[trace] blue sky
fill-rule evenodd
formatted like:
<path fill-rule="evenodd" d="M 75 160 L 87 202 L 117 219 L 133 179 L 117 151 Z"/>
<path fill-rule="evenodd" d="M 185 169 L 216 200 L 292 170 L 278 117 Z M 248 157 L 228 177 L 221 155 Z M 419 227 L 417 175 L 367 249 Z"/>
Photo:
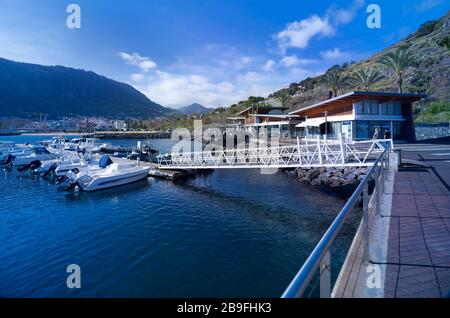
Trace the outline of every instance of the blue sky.
<path fill-rule="evenodd" d="M 157 103 L 174 108 L 197 102 L 210 107 L 226 106 L 252 95 L 265 95 L 290 83 L 321 73 L 334 64 L 361 59 L 399 40 L 416 29 L 421 23 L 443 16 L 450 8 L 450 1 L 442 0 L 375 1 L 353 0 L 336 1 L 234 0 L 170 0 L 162 1 L 75 0 L 71 1 L 53 0 L 0 0 L 0 57 L 20 61 L 51 65 L 62 65 L 94 71 L 111 78 L 131 84 Z M 67 29 L 66 24 L 66 8 L 72 2 L 81 7 L 81 29 Z M 381 6 L 381 29 L 368 29 L 366 8 L 371 2 Z"/>

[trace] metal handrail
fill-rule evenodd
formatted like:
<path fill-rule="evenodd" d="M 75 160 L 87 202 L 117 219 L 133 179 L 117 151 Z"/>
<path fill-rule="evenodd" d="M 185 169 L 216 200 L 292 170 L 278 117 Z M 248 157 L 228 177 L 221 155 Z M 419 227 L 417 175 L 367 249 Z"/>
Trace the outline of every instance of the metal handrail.
<path fill-rule="evenodd" d="M 383 169 L 384 162 L 387 158 L 390 150 L 388 146 L 375 162 L 365 177 L 361 182 L 355 191 L 341 210 L 333 222 L 314 249 L 287 288 L 281 297 L 284 298 L 292 298 L 301 297 L 310 283 L 314 275 L 321 265 L 323 259 L 326 257 L 329 264 L 329 249 L 337 236 L 345 221 L 361 194 L 363 194 L 364 200 L 367 201 L 367 191 L 368 183 L 372 176 L 379 166 Z M 321 272 L 324 268 L 320 268 Z"/>

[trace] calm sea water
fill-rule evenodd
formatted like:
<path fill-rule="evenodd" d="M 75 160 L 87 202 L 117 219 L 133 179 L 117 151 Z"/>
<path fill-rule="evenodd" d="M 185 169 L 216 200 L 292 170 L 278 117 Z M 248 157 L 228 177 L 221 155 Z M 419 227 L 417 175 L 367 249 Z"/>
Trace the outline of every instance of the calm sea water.
<path fill-rule="evenodd" d="M 0 296 L 9 297 L 279 297 L 345 202 L 300 183 L 286 174 L 264 175 L 258 170 L 221 170 L 176 183 L 150 178 L 144 181 L 123 187 L 91 193 L 64 193 L 49 179 L 38 178 L 0 167 Z M 351 224 L 337 242 L 333 256 L 334 263 L 341 263 L 355 227 Z M 81 268 L 81 289 L 71 290 L 66 287 L 66 266 L 77 263 Z M 35 141 L 48 138 L 20 136 L 16 137 L 0 137 L 0 140 Z M 152 143 L 163 151 L 168 151 L 173 143 L 169 140 L 156 140 Z M 136 145 L 134 140 L 114 140 L 115 145 Z"/>

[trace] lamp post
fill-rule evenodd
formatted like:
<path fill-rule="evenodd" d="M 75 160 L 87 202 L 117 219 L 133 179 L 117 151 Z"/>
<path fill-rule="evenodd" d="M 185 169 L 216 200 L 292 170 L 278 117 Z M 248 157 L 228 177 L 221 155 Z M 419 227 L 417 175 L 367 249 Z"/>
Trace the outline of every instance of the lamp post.
<path fill-rule="evenodd" d="M 328 134 L 327 125 L 327 121 L 328 111 L 326 111 L 324 112 L 325 122 L 325 143 L 327 140 L 327 132 Z"/>

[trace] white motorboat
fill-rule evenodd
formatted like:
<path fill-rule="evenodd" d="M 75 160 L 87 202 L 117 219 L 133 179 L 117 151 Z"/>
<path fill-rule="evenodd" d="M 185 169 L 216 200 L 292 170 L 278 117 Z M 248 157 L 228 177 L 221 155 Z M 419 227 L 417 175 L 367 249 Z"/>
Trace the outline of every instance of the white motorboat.
<path fill-rule="evenodd" d="M 14 155 L 14 159 L 12 161 L 12 165 L 15 166 L 24 166 L 30 164 L 31 162 L 38 161 L 45 161 L 55 159 L 58 157 L 58 154 L 49 152 L 44 146 L 34 146 L 31 148 L 31 152 L 30 154 L 20 155 Z"/>
<path fill-rule="evenodd" d="M 78 148 L 86 142 L 86 139 L 84 138 L 75 138 L 65 143 L 64 148 L 65 150 L 72 151 L 77 151 Z"/>
<path fill-rule="evenodd" d="M 1 143 L 0 141 L 0 162 L 2 162 L 8 159 L 8 157 L 12 156 L 16 157 L 19 156 L 23 156 L 30 155 L 32 151 L 32 146 L 28 144 L 16 144 L 13 142 L 6 142 L 2 141 Z"/>
<path fill-rule="evenodd" d="M 56 176 L 65 176 L 68 171 L 80 167 L 89 165 L 85 160 L 78 157 L 63 157 L 65 158 L 45 161 L 41 162 L 41 165 L 33 170 L 33 173 L 38 174 L 43 176 L 48 174 L 54 172 Z M 37 166 L 39 165 L 34 165 Z"/>
<path fill-rule="evenodd" d="M 113 163 L 109 157 L 105 156 L 100 160 L 98 167 L 89 167 L 78 172 L 74 171 L 70 171 L 67 175 L 69 182 L 69 186 L 65 189 L 71 189 L 87 191 L 88 192 L 120 186 L 132 183 L 147 178 L 150 168 L 151 167 L 141 167 L 134 163 Z"/>
<path fill-rule="evenodd" d="M 41 141 L 41 144 L 47 147 L 57 149 L 63 149 L 65 148 L 65 144 L 69 142 L 69 140 L 63 137 L 54 137 L 50 140 L 47 140 Z"/>
<path fill-rule="evenodd" d="M 111 145 L 110 143 L 103 143 L 98 141 L 98 139 L 94 138 L 86 138 L 84 142 L 80 144 L 79 148 L 87 152 L 94 153 L 98 153 L 102 151 L 102 149 L 112 146 Z"/>

